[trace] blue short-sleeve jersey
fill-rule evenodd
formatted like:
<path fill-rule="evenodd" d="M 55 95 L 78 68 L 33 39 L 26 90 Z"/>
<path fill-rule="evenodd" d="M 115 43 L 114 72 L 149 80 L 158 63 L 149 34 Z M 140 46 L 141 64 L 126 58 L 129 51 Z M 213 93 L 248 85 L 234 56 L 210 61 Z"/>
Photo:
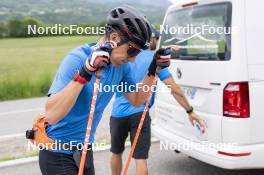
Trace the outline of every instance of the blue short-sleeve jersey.
<path fill-rule="evenodd" d="M 70 111 L 64 118 L 54 125 L 48 125 L 47 131 L 47 135 L 52 139 L 60 141 L 64 143 L 68 143 L 72 142 L 77 144 L 84 142 L 91 102 L 96 77 L 94 75 L 91 80 L 84 86 L 78 97 L 76 102 L 73 107 Z M 94 115 L 94 118 L 92 126 L 91 135 L 89 142 L 91 143 L 94 141 L 94 137 L 96 129 L 102 117 L 103 112 L 105 108 L 111 99 L 115 91 L 108 88 L 103 88 L 106 86 L 111 87 L 115 87 L 111 85 L 119 85 L 121 81 L 125 82 L 130 85 L 134 84 L 131 74 L 130 69 L 131 71 L 129 64 L 124 64 L 118 67 L 114 67 L 111 63 L 107 68 L 104 69 L 101 78 Z M 83 46 L 75 49 L 68 54 L 63 60 L 56 74 L 53 82 L 49 90 L 48 95 L 54 94 L 60 92 L 67 84 L 71 82 L 77 70 L 81 69 L 85 63 L 86 59 L 92 55 L 93 49 L 97 45 L 93 44 L 87 44 Z M 55 152 L 61 152 L 70 153 L 69 151 L 61 150 L 55 150 Z"/>

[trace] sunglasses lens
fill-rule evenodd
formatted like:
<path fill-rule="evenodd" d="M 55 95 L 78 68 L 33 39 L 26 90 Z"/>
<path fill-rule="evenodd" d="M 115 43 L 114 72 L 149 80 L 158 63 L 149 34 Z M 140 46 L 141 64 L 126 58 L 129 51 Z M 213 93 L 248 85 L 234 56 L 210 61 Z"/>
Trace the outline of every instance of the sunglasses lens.
<path fill-rule="evenodd" d="M 142 51 L 136 48 L 132 47 L 128 49 L 127 54 L 131 57 L 137 56 L 137 55 Z"/>

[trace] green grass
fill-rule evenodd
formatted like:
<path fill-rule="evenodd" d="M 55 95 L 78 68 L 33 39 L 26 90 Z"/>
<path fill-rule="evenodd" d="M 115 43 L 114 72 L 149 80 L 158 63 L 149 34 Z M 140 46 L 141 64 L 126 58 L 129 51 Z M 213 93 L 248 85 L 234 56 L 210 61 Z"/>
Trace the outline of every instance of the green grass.
<path fill-rule="evenodd" d="M 13 160 L 24 158 L 34 157 L 39 155 L 39 151 L 33 151 L 31 152 L 24 154 L 26 155 L 16 156 L 5 156 L 0 158 L 0 162 L 8 161 Z"/>
<path fill-rule="evenodd" d="M 88 42 L 95 42 L 100 38 L 97 36 L 65 36 L 63 37 L 46 37 L 34 38 L 12 39 L 0 39 L 0 101 L 13 99 L 34 97 L 43 96 L 46 94 L 52 81 L 60 62 L 67 53 L 76 47 Z"/>
<path fill-rule="evenodd" d="M 0 160 L 0 162 L 13 160 L 17 158 L 16 157 L 10 156 L 4 156 L 6 157 L 1 157 Z"/>

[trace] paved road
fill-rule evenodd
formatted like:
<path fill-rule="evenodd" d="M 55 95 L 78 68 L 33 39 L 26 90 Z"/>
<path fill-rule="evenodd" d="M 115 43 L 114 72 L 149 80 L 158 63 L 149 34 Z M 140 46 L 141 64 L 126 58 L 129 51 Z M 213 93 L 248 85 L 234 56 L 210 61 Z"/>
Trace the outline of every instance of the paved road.
<path fill-rule="evenodd" d="M 31 128 L 34 117 L 39 113 L 44 111 L 44 107 L 46 100 L 45 96 L 42 98 L 37 98 L 21 100 L 2 102 L 0 102 L 0 139 L 2 136 L 11 135 L 15 135 L 21 133 L 25 133 L 25 130 Z M 112 103 L 110 103 L 106 109 L 104 113 L 104 117 L 101 122 L 98 129 L 102 130 L 107 129 L 109 129 L 108 124 Z M 102 132 L 98 132 L 97 136 L 98 140 L 105 136 L 105 133 L 102 134 Z"/>
<path fill-rule="evenodd" d="M 35 98 L 33 99 L 21 100 L 2 102 L 0 104 L 0 136 L 14 134 L 21 133 L 25 132 L 25 128 L 30 128 L 34 117 L 36 114 L 43 111 L 46 98 Z"/>
<path fill-rule="evenodd" d="M 231 171 L 227 170 L 220 169 L 210 165 L 201 162 L 190 158 L 182 154 L 177 154 L 172 151 L 160 151 L 159 147 L 159 143 L 154 143 L 151 148 L 149 161 L 149 165 L 150 175 L 264 175 L 264 170 Z M 5 168 L 0 169 L 0 175 L 36 175 L 40 174 L 37 162 L 33 163 L 27 164 L 20 166 Z M 105 151 L 97 152 L 94 155 L 96 172 L 96 175 L 110 175 L 110 168 L 109 164 L 110 158 L 110 154 L 108 150 Z M 135 167 L 133 163 L 128 174 L 130 175 L 134 174 Z M 124 155 L 128 155 L 128 147 L 127 149 Z"/>

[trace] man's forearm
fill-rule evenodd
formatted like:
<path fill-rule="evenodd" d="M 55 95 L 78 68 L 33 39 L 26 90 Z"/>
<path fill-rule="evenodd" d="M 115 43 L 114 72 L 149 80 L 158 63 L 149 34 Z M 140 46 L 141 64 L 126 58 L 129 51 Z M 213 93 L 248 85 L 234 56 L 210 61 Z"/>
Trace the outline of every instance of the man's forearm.
<path fill-rule="evenodd" d="M 189 110 L 190 110 L 191 106 L 188 101 L 183 92 L 181 93 L 183 94 L 179 94 L 179 92 L 175 93 L 172 89 L 172 92 L 171 92 L 174 97 L 177 101 L 186 111 Z"/>
<path fill-rule="evenodd" d="M 189 110 L 190 110 L 191 106 L 188 101 L 184 94 L 184 93 L 181 89 L 175 82 L 172 77 L 169 78 L 163 81 L 171 90 L 171 93 L 177 101 L 186 111 Z"/>
<path fill-rule="evenodd" d="M 47 120 L 50 124 L 54 124 L 56 123 L 65 117 L 70 111 L 74 105 L 84 85 L 80 84 L 79 82 L 71 81 L 63 90 L 55 94 L 52 94 L 48 99 L 46 103 L 46 112 Z"/>
<path fill-rule="evenodd" d="M 152 91 L 152 87 L 154 79 L 154 76 L 149 76 L 147 74 L 141 83 L 138 88 L 138 91 L 136 93 L 136 104 L 140 105 L 139 106 L 143 104 L 147 99 L 149 92 L 150 91 Z"/>
<path fill-rule="evenodd" d="M 146 100 L 148 96 L 149 91 L 151 91 L 154 79 L 154 76 L 150 76 L 146 75 L 144 78 L 137 88 L 135 92 L 125 93 L 125 95 L 132 106 L 133 105 L 134 107 L 138 107 L 142 105 Z"/>

